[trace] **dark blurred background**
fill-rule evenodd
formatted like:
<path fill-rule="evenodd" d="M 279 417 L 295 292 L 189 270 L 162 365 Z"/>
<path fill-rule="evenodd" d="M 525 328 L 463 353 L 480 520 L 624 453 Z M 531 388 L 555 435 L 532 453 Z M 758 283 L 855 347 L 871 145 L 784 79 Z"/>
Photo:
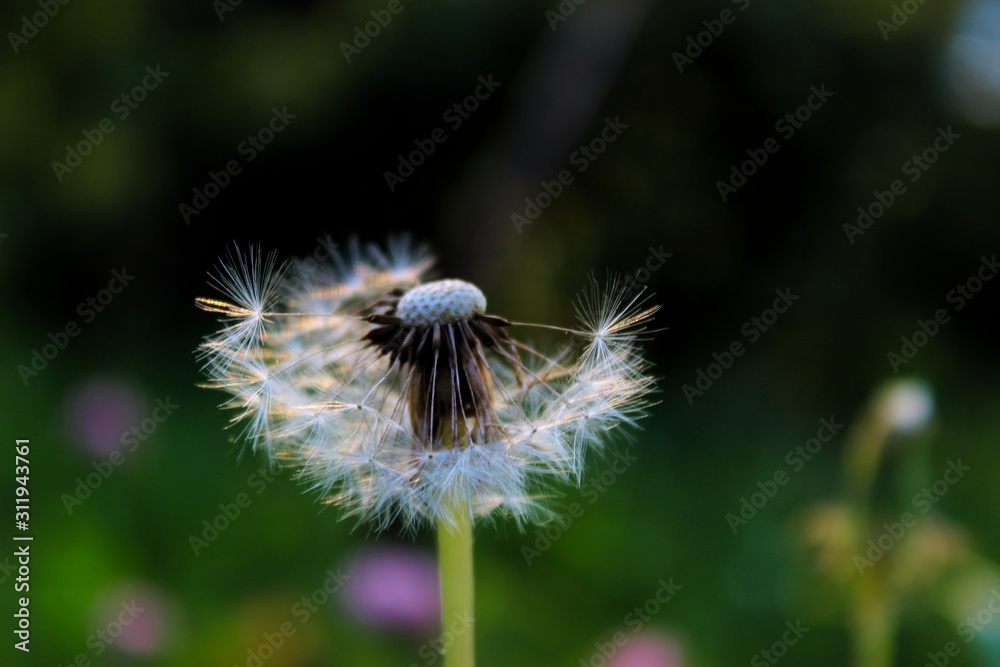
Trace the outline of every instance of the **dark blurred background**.
<path fill-rule="evenodd" d="M 14 439 L 31 439 L 31 654 L 13 649 L 16 565 L 3 547 L 3 665 L 437 665 L 432 535 L 356 528 L 234 442 L 216 393 L 202 390 L 193 348 L 217 325 L 193 300 L 211 294 L 206 274 L 232 243 L 257 243 L 286 257 L 311 255 L 325 237 L 343 246 L 406 232 L 436 249 L 440 275 L 471 279 L 487 292 L 491 311 L 518 320 L 573 325 L 573 302 L 590 275 L 631 274 L 663 304 L 648 351 L 661 387 L 642 431 L 616 445 L 640 460 L 620 475 L 595 458 L 583 490 L 568 489 L 558 503 L 586 508 L 566 529 L 483 525 L 477 533 L 478 651 L 481 664 L 645 667 L 786 664 L 883 666 L 924 664 L 999 665 L 1000 599 L 997 294 L 993 263 L 1000 246 L 1000 1 L 814 2 L 493 1 L 177 2 L 17 0 L 0 10 L 5 37 L 0 64 L 0 297 L 4 457 L 0 487 L 13 515 Z M 801 466 L 785 454 L 816 436 L 823 418 L 845 425 Z M 902 535 L 876 542 L 909 511 L 916 520 Z M 798 297 L 775 320 L 776 289 Z M 933 487 L 958 459 L 970 472 Z M 683 587 L 666 603 L 654 601 L 670 579 Z M 922 488 L 932 489 L 933 504 L 913 501 Z M 322 599 L 307 616 L 302 597 Z"/>

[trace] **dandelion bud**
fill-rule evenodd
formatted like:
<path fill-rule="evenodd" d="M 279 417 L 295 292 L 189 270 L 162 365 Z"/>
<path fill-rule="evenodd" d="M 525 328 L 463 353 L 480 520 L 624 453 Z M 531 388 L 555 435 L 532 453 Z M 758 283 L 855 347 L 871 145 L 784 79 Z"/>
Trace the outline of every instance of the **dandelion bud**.
<path fill-rule="evenodd" d="M 887 426 L 888 430 L 903 433 L 911 433 L 923 427 L 932 417 L 934 409 L 934 400 L 933 393 L 929 385 L 921 380 L 905 379 L 893 382 L 883 389 L 876 408 L 879 419 Z"/>

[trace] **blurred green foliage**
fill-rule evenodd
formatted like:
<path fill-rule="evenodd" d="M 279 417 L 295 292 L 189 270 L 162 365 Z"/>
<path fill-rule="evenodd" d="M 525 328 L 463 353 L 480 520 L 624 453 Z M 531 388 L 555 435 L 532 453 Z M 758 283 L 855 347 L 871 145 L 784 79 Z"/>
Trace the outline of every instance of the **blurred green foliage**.
<path fill-rule="evenodd" d="M 887 440 L 861 532 L 855 534 L 843 455 L 877 389 L 894 374 L 887 357 L 999 247 L 996 132 L 967 122 L 949 93 L 948 54 L 963 3 L 928 2 L 885 40 L 877 25 L 894 11 L 892 3 L 664 3 L 587 1 L 551 30 L 552 2 L 410 2 L 348 63 L 342 46 L 385 2 L 241 2 L 219 16 L 220 3 L 68 2 L 16 51 L 11 42 L 0 63 L 0 311 L 6 314 L 0 357 L 3 437 L 32 439 L 32 653 L 25 657 L 4 645 L 2 664 L 69 665 L 79 654 L 99 665 L 237 665 L 335 570 L 366 544 L 409 541 L 393 529 L 377 536 L 343 522 L 283 473 L 256 494 L 262 460 L 244 452 L 201 380 L 192 351 L 214 323 L 193 307 L 209 269 L 233 239 L 306 255 L 323 233 L 341 242 L 354 232 L 374 241 L 403 229 L 431 242 L 441 256 L 441 273 L 473 278 L 487 290 L 491 310 L 519 320 L 569 324 L 573 298 L 590 273 L 635 272 L 656 247 L 673 255 L 646 280 L 664 306 L 648 350 L 661 380 L 660 402 L 627 447 L 640 460 L 590 501 L 610 461 L 594 460 L 585 487 L 552 501 L 586 508 L 530 565 L 523 549 L 543 543 L 544 529 L 484 526 L 477 532 L 478 649 L 482 665 L 579 665 L 670 577 L 684 587 L 647 625 L 679 641 L 690 665 L 744 664 L 781 637 L 786 622 L 799 620 L 811 629 L 788 653 L 788 664 L 853 665 L 859 603 L 844 535 L 876 535 L 910 506 L 911 488 L 931 483 L 958 457 L 971 468 L 908 536 L 907 552 L 926 564 L 894 600 L 895 665 L 918 665 L 956 638 L 956 624 L 987 601 L 1000 555 L 996 482 L 1000 478 L 995 285 L 988 283 L 902 370 L 927 380 L 935 395 L 935 418 L 918 436 Z M 78 507 L 64 501 L 104 458 L 83 446 L 67 405 L 94 378 L 115 378 L 133 387 L 146 413 L 167 396 L 180 406 Z M 335 595 L 266 665 L 425 665 L 420 639 L 360 626 Z M 107 623 L 107 602 L 132 590 L 152 591 L 164 634 L 148 656 L 111 648 L 99 656 L 88 638 Z M 395 193 L 387 189 L 384 174 L 489 72 L 504 84 Z M 961 139 L 852 245 L 842 228 L 948 125 Z M 519 235 L 510 219 L 614 116 L 631 126 Z M 848 425 L 735 534 L 726 519 L 830 416 Z M 805 102 L 813 85 L 835 94 L 725 203 L 715 184 L 773 135 L 776 121 Z M 682 392 L 741 332 L 786 286 L 802 298 L 690 405 Z M 67 325 L 122 265 L 138 276 L 26 385 L 18 369 Z M 269 119 L 276 107 L 296 116 L 188 225 L 179 212 Z M 962 648 L 959 665 L 1000 665 L 1000 619 Z M 197 556 L 189 540 L 243 492 L 253 501 Z M 52 168 L 107 116 L 116 127 L 60 182 Z M 681 73 L 674 58 L 726 8 L 736 17 Z M 112 106 L 156 65 L 169 73 L 125 118 Z M 41 4 L 17 1 L 0 10 L 5 31 L 21 33 Z M 896 581 L 909 573 L 902 547 L 860 581 Z M 13 578 L 5 564 L 1 615 L 11 624 Z M 12 461 L 0 474 L 3 498 L 12 499 Z M 420 534 L 415 545 L 432 551 L 432 535 Z"/>

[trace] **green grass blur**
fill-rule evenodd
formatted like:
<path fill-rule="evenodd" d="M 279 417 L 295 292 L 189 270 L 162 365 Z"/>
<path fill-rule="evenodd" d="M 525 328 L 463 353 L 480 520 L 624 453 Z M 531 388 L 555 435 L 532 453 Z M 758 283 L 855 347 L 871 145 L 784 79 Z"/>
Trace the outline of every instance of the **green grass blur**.
<path fill-rule="evenodd" d="M 642 429 L 614 446 L 638 458 L 619 475 L 612 458 L 593 458 L 582 489 L 566 488 L 554 506 L 583 508 L 566 526 L 481 525 L 477 531 L 478 654 L 481 665 L 601 665 L 598 649 L 618 632 L 636 629 L 677 642 L 690 666 L 750 664 L 797 620 L 810 629 L 780 660 L 788 665 L 883 667 L 854 657 L 859 635 L 886 620 L 898 665 L 922 665 L 953 641 L 961 650 L 951 665 L 1000 666 L 1000 618 L 989 618 L 968 642 L 960 625 L 1000 589 L 998 351 L 997 284 L 988 281 L 960 310 L 947 296 L 1000 249 L 997 133 L 972 119 L 950 92 L 949 57 L 966 3 L 927 2 L 885 39 L 879 21 L 892 20 L 893 3 L 585 2 L 551 29 L 557 2 L 408 2 L 348 63 L 343 47 L 387 2 L 203 2 L 68 2 L 23 43 L 12 39 L 45 2 L 10 2 L 0 11 L 7 43 L 0 61 L 0 370 L 0 416 L 5 450 L 0 489 L 13 521 L 14 439 L 31 439 L 31 654 L 12 649 L 15 572 L 0 553 L 1 665 L 245 666 L 274 629 L 291 618 L 297 631 L 260 664 L 271 667 L 432 665 L 423 637 L 372 629 L 353 618 L 337 594 L 305 623 L 292 609 L 367 545 L 405 544 L 433 553 L 433 534 L 374 533 L 341 519 L 284 472 L 268 479 L 263 459 L 244 450 L 201 378 L 193 350 L 216 323 L 194 307 L 194 297 L 210 295 L 205 275 L 231 242 L 257 242 L 286 256 L 309 254 L 320 235 L 377 241 L 405 230 L 435 247 L 442 275 L 466 277 L 485 288 L 493 312 L 518 320 L 572 325 L 574 297 L 591 275 L 640 270 L 658 250 L 672 256 L 641 277 L 663 305 L 648 349 L 661 387 Z M 866 504 L 861 546 L 909 510 L 918 520 L 871 570 L 858 575 L 845 456 L 881 387 L 899 377 L 919 377 L 934 393 L 933 417 L 917 433 L 885 440 Z M 89 383 L 104 380 L 130 388 L 140 424 L 162 398 L 178 406 L 104 478 L 108 459 L 83 444 L 71 407 Z M 902 166 L 950 125 L 961 137 L 852 243 L 843 227 L 906 174 Z M 93 637 L 133 594 L 152 603 L 141 651 Z M 383 175 L 440 126 L 449 137 L 395 190 Z M 716 184 L 773 136 L 779 149 L 724 202 Z M 942 307 L 950 319 L 895 373 L 888 357 Z M 520 232 L 511 218 L 567 168 L 574 181 Z M 491 73 L 503 84 L 454 129 L 442 115 Z M 619 115 L 629 127 L 581 172 L 570 156 Z M 705 392 L 689 401 L 683 389 L 737 340 L 746 348 Z M 912 498 L 960 459 L 971 469 L 923 514 Z M 835 94 L 787 138 L 775 126 L 822 84 Z M 846 426 L 796 471 L 785 455 L 814 437 L 824 417 Z M 679 72 L 676 56 L 725 9 L 736 18 Z M 729 518 L 780 470 L 789 478 L 734 534 Z M 186 220 L 182 209 L 233 159 L 242 166 L 202 211 Z M 108 116 L 115 127 L 68 173 L 52 167 Z M 801 298 L 759 336 L 743 331 L 786 287 Z M 19 371 L 70 322 L 81 328 L 36 376 Z M 84 305 L 124 266 L 136 279 L 91 317 Z M 158 65 L 169 74 L 126 114 L 115 102 Z M 243 143 L 285 108 L 295 117 L 260 151 Z M 638 625 L 635 613 L 670 579 L 683 588 Z M 250 502 L 210 541 L 204 529 L 242 495 Z"/>

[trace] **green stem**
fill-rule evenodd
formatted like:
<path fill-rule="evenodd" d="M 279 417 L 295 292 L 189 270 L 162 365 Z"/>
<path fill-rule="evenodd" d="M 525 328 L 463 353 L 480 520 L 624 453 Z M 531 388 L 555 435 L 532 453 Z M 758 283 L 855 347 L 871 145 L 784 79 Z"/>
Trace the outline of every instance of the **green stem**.
<path fill-rule="evenodd" d="M 853 646 L 854 667 L 889 667 L 893 664 L 898 619 L 895 594 L 886 578 L 884 562 L 859 574 L 850 589 L 849 629 Z M 852 432 L 844 452 L 847 497 L 853 534 L 852 545 L 854 554 L 863 554 L 873 523 L 873 488 L 890 433 L 888 425 L 876 415 L 881 395 L 876 395 L 866 414 Z"/>
<path fill-rule="evenodd" d="M 474 588 L 473 565 L 473 522 L 468 508 L 456 507 L 452 521 L 439 521 L 437 526 L 439 562 L 442 598 L 442 631 L 453 631 L 454 642 L 447 648 L 445 663 L 447 667 L 474 667 Z"/>
<path fill-rule="evenodd" d="M 891 593 L 885 590 L 887 584 L 880 579 L 880 572 L 870 571 L 855 583 L 853 610 L 851 621 L 855 656 L 855 667 L 890 667 L 894 662 L 897 615 Z"/>

